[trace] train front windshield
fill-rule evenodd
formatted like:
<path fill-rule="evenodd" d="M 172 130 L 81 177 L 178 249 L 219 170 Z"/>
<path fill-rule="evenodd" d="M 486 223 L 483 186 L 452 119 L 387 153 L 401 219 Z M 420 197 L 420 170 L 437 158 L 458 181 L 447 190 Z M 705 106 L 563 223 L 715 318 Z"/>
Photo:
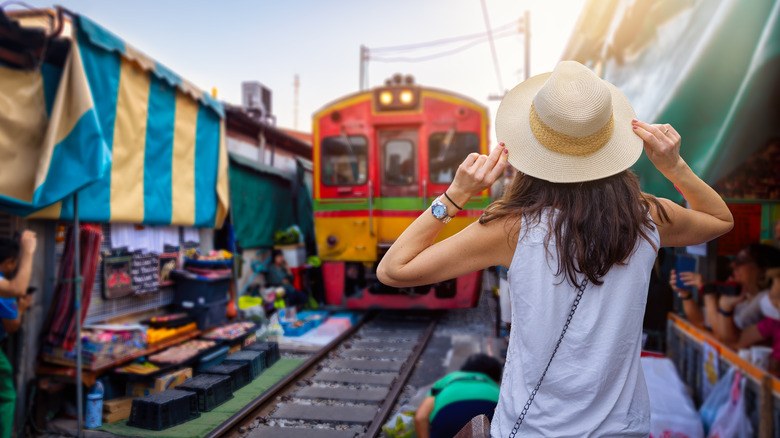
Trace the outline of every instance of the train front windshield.
<path fill-rule="evenodd" d="M 368 165 L 367 150 L 367 139 L 362 136 L 336 136 L 324 138 L 321 143 L 322 149 L 321 165 L 322 171 L 322 183 L 329 186 L 360 185 L 367 183 L 367 169 Z"/>

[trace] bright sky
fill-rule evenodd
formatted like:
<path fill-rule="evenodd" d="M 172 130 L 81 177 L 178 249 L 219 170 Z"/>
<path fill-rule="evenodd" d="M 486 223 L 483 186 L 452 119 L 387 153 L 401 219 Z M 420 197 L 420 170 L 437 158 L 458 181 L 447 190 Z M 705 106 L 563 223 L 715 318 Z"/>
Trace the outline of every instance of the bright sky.
<path fill-rule="evenodd" d="M 273 109 L 278 126 L 311 132 L 311 114 L 330 101 L 359 89 L 359 55 L 361 43 L 370 49 L 428 42 L 485 32 L 486 27 L 481 0 L 234 0 L 230 1 L 176 0 L 146 0 L 120 1 L 94 0 L 60 0 L 57 4 L 89 17 L 188 80 L 205 90 L 218 89 L 218 99 L 234 104 L 241 104 L 241 81 L 257 80 L 273 91 Z M 550 71 L 559 60 L 585 0 L 485 0 L 491 29 L 512 23 L 510 35 L 494 41 L 501 82 L 506 90 L 523 80 L 524 42 L 517 25 L 525 10 L 531 12 L 531 75 Z M 485 41 L 452 55 L 421 62 L 370 62 L 368 66 L 369 86 L 376 86 L 396 72 L 413 75 L 419 84 L 455 91 L 473 98 L 489 106 L 492 119 L 499 104 L 487 97 L 501 93 L 490 45 Z M 467 41 L 430 50 L 393 54 L 399 57 L 419 57 L 462 47 Z M 294 78 L 297 73 L 300 81 L 297 117 L 295 110 Z M 33 7 L 50 7 L 56 4 L 41 0 L 27 0 Z"/>

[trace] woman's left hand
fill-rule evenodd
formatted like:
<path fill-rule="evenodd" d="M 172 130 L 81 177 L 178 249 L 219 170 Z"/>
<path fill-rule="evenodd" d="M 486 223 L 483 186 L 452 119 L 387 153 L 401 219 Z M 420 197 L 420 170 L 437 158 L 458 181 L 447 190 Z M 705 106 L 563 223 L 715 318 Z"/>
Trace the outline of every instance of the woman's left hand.
<path fill-rule="evenodd" d="M 487 189 L 503 174 L 508 158 L 508 153 L 503 142 L 501 142 L 491 151 L 489 155 L 480 155 L 474 152 L 468 156 L 459 167 L 452 183 L 446 193 L 460 205 L 465 204 L 470 198 Z"/>

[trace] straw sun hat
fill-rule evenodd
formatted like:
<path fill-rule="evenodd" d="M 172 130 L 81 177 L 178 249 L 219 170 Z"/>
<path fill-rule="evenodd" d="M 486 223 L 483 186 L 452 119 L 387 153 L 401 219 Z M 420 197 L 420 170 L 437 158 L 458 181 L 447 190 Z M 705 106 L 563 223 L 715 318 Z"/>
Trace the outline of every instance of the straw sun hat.
<path fill-rule="evenodd" d="M 643 150 L 643 140 L 633 132 L 631 120 L 635 118 L 635 113 L 628 100 L 615 86 L 601 79 L 586 67 L 576 61 L 561 61 L 552 72 L 532 77 L 513 88 L 502 100 L 496 115 L 496 131 L 498 141 L 504 142 L 509 153 L 508 162 L 524 174 L 555 183 L 569 183 L 595 180 L 614 175 L 628 168 L 636 162 Z"/>

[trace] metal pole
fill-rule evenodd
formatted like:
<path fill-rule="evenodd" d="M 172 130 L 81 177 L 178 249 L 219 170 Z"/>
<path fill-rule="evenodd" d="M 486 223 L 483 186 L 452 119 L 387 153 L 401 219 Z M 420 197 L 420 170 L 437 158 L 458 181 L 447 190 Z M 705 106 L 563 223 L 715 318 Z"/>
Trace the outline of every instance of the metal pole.
<path fill-rule="evenodd" d="M 76 193 L 73 198 L 74 210 L 74 230 L 73 235 L 75 251 L 75 264 L 74 293 L 75 298 L 74 303 L 74 309 L 76 321 L 76 381 L 77 403 L 77 438 L 83 437 L 83 398 L 82 375 L 82 338 L 81 334 L 82 330 L 81 315 L 81 286 L 80 239 L 80 228 L 78 208 L 78 194 Z"/>
<path fill-rule="evenodd" d="M 524 39 L 525 47 L 524 74 L 526 81 L 530 75 L 530 13 L 527 9 L 524 14 Z"/>
<path fill-rule="evenodd" d="M 360 47 L 360 72 L 359 77 L 360 75 L 359 82 L 360 80 L 359 89 L 360 91 L 364 90 L 365 78 L 365 63 L 366 55 L 365 57 L 366 48 L 363 44 Z"/>

